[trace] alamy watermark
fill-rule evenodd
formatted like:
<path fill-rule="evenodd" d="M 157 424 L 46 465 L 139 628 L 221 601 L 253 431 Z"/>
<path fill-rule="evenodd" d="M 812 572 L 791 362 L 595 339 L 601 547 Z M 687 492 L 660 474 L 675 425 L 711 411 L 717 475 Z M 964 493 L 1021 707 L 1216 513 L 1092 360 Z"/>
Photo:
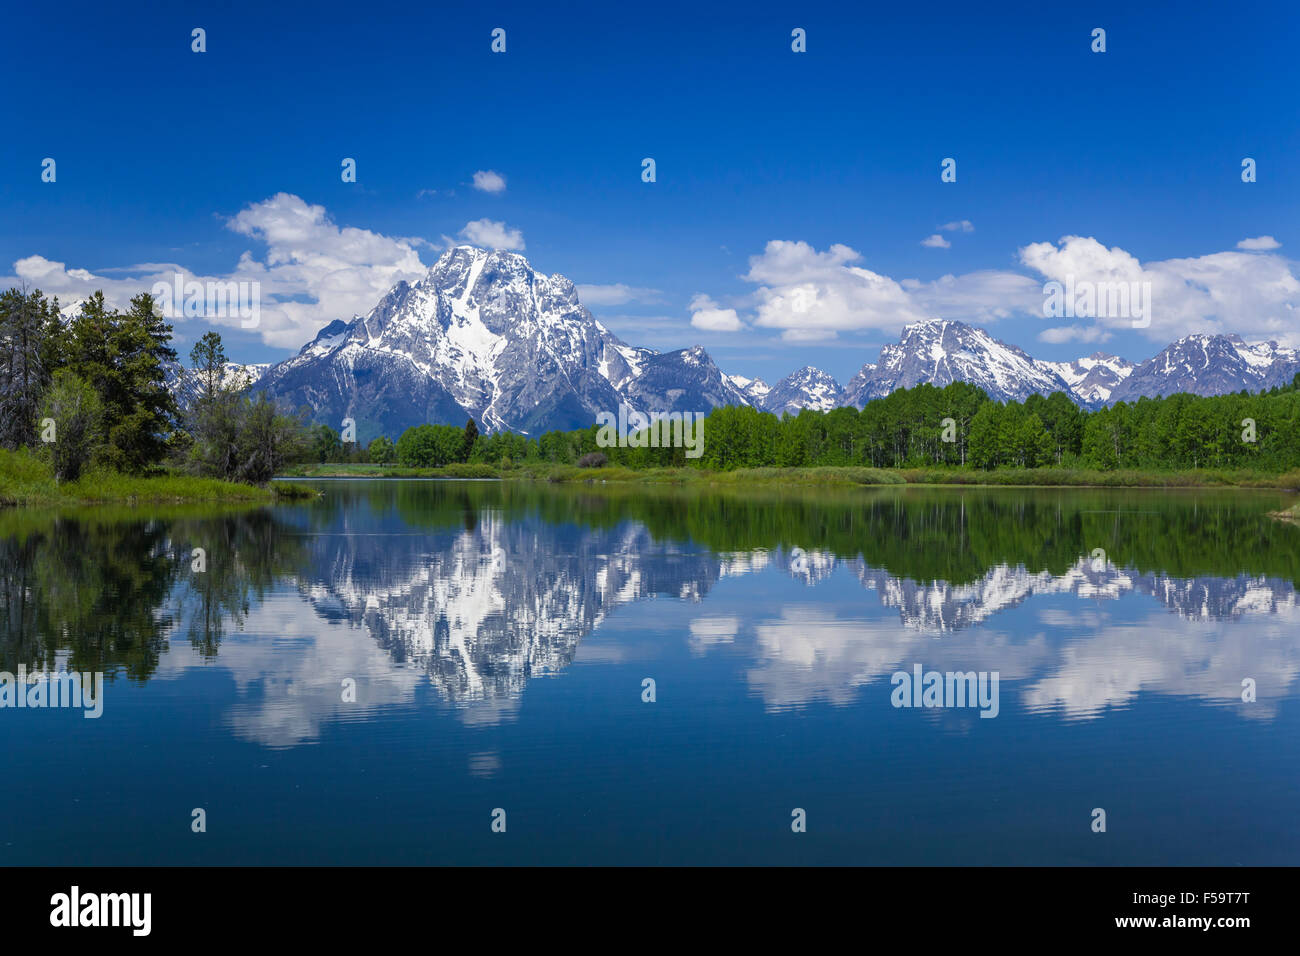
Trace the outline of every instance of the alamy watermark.
<path fill-rule="evenodd" d="M 595 418 L 599 428 L 596 440 L 598 447 L 664 448 L 681 447 L 685 449 L 685 458 L 698 459 L 703 451 L 705 412 L 656 412 L 644 413 L 620 403 L 617 415 L 607 411 L 599 412 Z"/>
<path fill-rule="evenodd" d="M 56 893 L 51 898 L 50 926 L 58 928 L 76 928 L 80 927 L 101 928 L 129 928 L 136 937 L 148 936 L 151 931 L 151 893 L 105 893 L 83 892 L 79 886 L 73 885 L 67 893 Z"/>
<path fill-rule="evenodd" d="M 1151 281 L 1107 281 L 1075 280 L 1074 275 L 1067 275 L 1064 283 L 1054 280 L 1047 282 L 1043 287 L 1044 300 L 1043 315 L 1047 318 L 1095 318 L 1130 319 L 1133 328 L 1148 328 L 1151 322 L 1152 286 Z"/>
<path fill-rule="evenodd" d="M 163 318 L 172 319 L 203 318 L 208 319 L 239 318 L 242 328 L 256 328 L 260 323 L 260 305 L 261 283 L 257 280 L 196 281 L 187 279 L 180 273 L 175 273 L 173 283 L 155 282 L 151 290 L 157 311 Z"/>
<path fill-rule="evenodd" d="M 891 703 L 896 708 L 979 708 L 981 718 L 994 718 L 1000 711 L 999 688 L 1000 672 L 953 672 L 923 671 L 922 664 L 914 664 L 912 671 L 899 671 L 894 673 L 890 682 L 895 687 L 891 695 Z"/>
<path fill-rule="evenodd" d="M 64 671 L 51 672 L 41 671 L 28 672 L 25 665 L 19 664 L 17 675 L 6 671 L 0 671 L 0 708 L 40 709 L 45 708 L 78 708 L 84 710 L 83 717 L 87 719 L 98 719 L 103 713 L 103 672 L 88 674 Z"/>

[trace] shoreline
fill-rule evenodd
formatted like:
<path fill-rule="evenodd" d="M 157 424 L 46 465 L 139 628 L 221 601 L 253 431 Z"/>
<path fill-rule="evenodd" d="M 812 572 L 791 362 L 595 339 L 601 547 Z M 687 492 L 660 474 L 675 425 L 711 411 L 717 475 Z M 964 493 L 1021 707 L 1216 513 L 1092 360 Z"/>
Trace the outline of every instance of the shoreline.
<path fill-rule="evenodd" d="M 0 451 L 0 510 L 76 507 L 194 504 L 269 504 L 284 500 L 315 496 L 317 492 L 291 483 L 272 483 L 264 487 L 172 472 L 144 475 L 134 475 L 105 470 L 90 470 L 75 481 L 60 483 L 55 481 L 48 466 L 30 455 Z"/>
<path fill-rule="evenodd" d="M 1011 469 L 992 471 L 933 469 L 883 469 L 848 467 L 767 468 L 714 472 L 693 468 L 663 468 L 636 470 L 615 466 L 585 469 L 574 466 L 543 464 L 503 469 L 488 465 L 452 465 L 440 468 L 409 468 L 363 464 L 322 464 L 296 467 L 275 480 L 348 479 L 394 480 L 399 479 L 488 479 L 575 484 L 647 484 L 721 488 L 801 486 L 872 487 L 914 485 L 941 487 L 1101 488 L 1208 489 L 1242 488 L 1300 493 L 1300 469 L 1278 474 L 1249 471 L 1207 470 L 1171 472 L 1107 471 L 1063 468 Z"/>

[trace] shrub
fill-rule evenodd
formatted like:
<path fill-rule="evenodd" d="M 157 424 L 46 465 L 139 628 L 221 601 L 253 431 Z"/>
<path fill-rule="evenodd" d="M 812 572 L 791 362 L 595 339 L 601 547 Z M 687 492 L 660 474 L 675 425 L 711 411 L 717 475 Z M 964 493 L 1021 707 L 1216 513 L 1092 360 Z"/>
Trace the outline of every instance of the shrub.
<path fill-rule="evenodd" d="M 75 481 L 100 444 L 102 417 L 102 406 L 99 397 L 92 387 L 70 371 L 64 369 L 56 372 L 42 404 L 40 432 L 57 481 Z"/>

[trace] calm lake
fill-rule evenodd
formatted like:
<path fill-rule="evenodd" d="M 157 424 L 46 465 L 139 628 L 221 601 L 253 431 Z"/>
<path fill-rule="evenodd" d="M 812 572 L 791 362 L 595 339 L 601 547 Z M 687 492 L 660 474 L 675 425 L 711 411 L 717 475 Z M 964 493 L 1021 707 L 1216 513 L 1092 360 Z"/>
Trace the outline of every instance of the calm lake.
<path fill-rule="evenodd" d="M 438 481 L 320 481 L 321 500 L 259 509 L 93 509 L 61 514 L 0 512 L 0 672 L 103 672 L 102 712 L 39 706 L 0 708 L 0 863 L 15 864 L 845 863 L 850 864 L 1294 864 L 1300 861 L 1300 529 L 1265 517 L 1292 499 L 1271 492 L 872 488 L 849 490 L 722 492 Z M 990 697 L 956 700 L 948 673 L 969 674 Z M 941 679 L 928 707 L 921 686 L 933 670 Z"/>

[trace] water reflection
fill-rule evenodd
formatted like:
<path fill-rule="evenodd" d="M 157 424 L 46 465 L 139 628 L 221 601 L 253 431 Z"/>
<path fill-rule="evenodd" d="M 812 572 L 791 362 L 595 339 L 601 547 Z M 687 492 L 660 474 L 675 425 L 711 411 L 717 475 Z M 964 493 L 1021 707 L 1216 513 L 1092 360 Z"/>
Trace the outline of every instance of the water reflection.
<path fill-rule="evenodd" d="M 457 483 L 331 483 L 323 500 L 307 505 L 235 512 L 183 509 L 145 516 L 127 510 L 51 516 L 10 513 L 0 525 L 0 669 L 65 667 L 138 681 L 181 678 L 199 668 L 219 668 L 236 686 L 228 724 L 239 737 L 281 749 L 319 738 L 324 722 L 358 720 L 430 699 L 470 727 L 517 720 L 529 680 L 558 676 L 573 664 L 581 643 L 615 614 L 659 615 L 658 600 L 691 608 L 682 626 L 666 626 L 660 639 L 682 643 L 697 662 L 735 654 L 739 678 L 768 711 L 789 711 L 822 702 L 848 707 L 900 667 L 999 671 L 1008 703 L 1053 718 L 1093 719 L 1149 693 L 1219 704 L 1238 703 L 1244 676 L 1256 679 L 1259 703 L 1241 713 L 1265 721 L 1294 689 L 1300 662 L 1296 639 L 1300 529 L 1267 520 L 1270 496 L 1117 492 L 868 490 L 842 495 L 718 495 Z M 485 750 L 467 756 L 471 774 L 490 779 L 500 768 L 500 756 Z M 354 680 L 355 702 L 340 690 Z"/>

